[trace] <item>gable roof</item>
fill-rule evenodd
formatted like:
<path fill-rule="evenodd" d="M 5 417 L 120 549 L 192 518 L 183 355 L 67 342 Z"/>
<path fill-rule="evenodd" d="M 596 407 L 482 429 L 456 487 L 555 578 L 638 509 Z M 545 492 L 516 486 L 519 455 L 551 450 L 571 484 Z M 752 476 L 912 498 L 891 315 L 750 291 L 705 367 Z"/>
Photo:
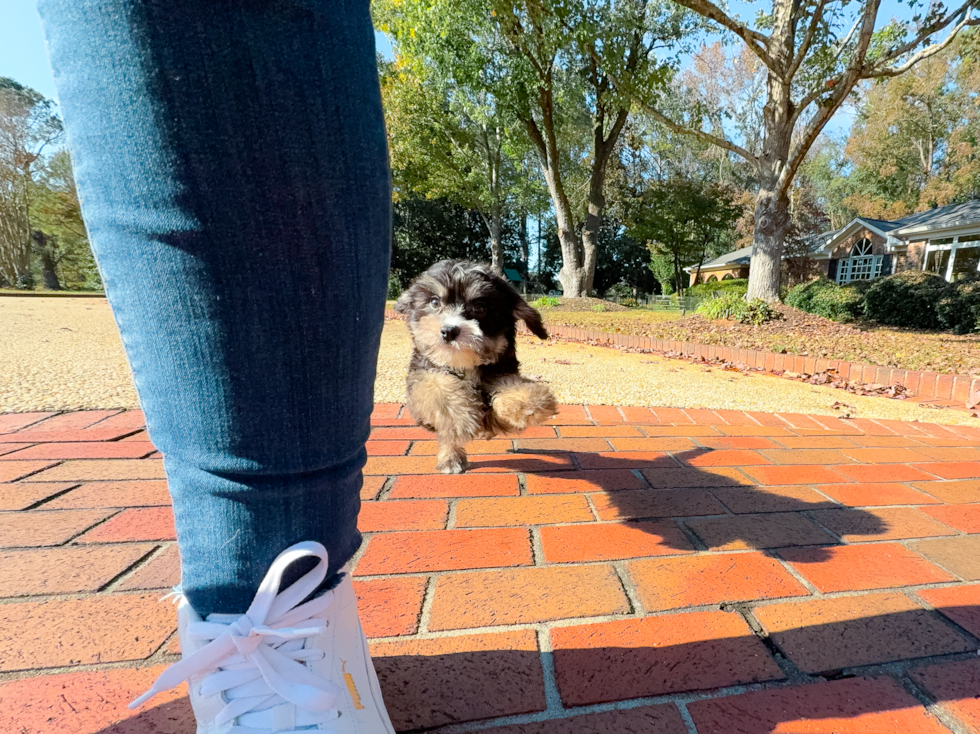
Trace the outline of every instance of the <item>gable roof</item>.
<path fill-rule="evenodd" d="M 700 266 L 702 271 L 709 270 L 732 269 L 750 264 L 752 251 L 751 245 L 703 262 Z M 826 241 L 836 235 L 835 231 L 806 236 L 805 241 L 809 242 L 811 254 L 818 254 L 822 249 Z M 682 269 L 689 273 L 693 273 L 699 268 L 696 264 Z"/>
<path fill-rule="evenodd" d="M 895 221 L 893 232 L 899 236 L 937 230 L 943 230 L 972 225 L 980 226 L 980 200 L 974 199 L 966 202 L 946 206 L 911 215 Z"/>

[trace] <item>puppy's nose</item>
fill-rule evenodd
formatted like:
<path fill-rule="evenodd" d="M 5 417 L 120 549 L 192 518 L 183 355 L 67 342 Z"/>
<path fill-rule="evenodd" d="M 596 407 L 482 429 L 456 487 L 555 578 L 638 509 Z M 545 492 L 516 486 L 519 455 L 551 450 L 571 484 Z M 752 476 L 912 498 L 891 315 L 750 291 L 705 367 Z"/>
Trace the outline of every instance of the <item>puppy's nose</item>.
<path fill-rule="evenodd" d="M 449 343 L 455 340 L 460 335 L 460 328 L 455 325 L 447 325 L 442 327 L 441 332 L 442 337 L 445 342 Z"/>

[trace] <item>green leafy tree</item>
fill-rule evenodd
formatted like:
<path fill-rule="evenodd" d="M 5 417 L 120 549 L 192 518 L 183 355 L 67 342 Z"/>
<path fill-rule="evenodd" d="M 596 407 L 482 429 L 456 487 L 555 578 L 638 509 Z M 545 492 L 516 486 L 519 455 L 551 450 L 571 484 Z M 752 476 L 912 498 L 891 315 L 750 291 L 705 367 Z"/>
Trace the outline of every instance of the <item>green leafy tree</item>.
<path fill-rule="evenodd" d="M 503 229 L 505 220 L 534 197 L 525 190 L 533 186 L 522 164 L 526 158 L 527 141 L 511 120 L 506 120 L 492 98 L 481 90 L 469 90 L 454 84 L 443 75 L 444 69 L 431 69 L 411 59 L 399 57 L 393 64 L 382 64 L 382 92 L 386 112 L 396 196 L 421 196 L 452 201 L 479 213 L 489 234 L 491 266 L 499 273 L 504 267 Z"/>
<path fill-rule="evenodd" d="M 636 193 L 633 204 L 629 210 L 628 226 L 631 236 L 646 243 L 652 258 L 652 269 L 662 276 L 665 262 L 670 262 L 670 282 L 673 291 L 682 291 L 687 285 L 687 277 L 682 268 L 703 262 L 710 255 L 722 254 L 717 250 L 724 241 L 723 235 L 732 228 L 741 211 L 734 201 L 730 193 L 713 184 L 677 179 L 655 183 Z"/>
<path fill-rule="evenodd" d="M 5 77 L 0 77 L 0 284 L 17 284 L 30 276 L 30 255 L 32 247 L 32 189 L 46 150 L 60 141 L 62 133 L 61 121 L 53 112 L 53 103 L 35 91 Z"/>
<path fill-rule="evenodd" d="M 76 290 L 89 290 L 101 288 L 101 281 L 90 248 L 80 207 L 69 155 L 64 149 L 49 157 L 39 169 L 32 196 L 32 233 L 33 254 L 40 269 L 46 288 L 53 290 L 65 288 Z"/>
<path fill-rule="evenodd" d="M 773 301 L 779 299 L 780 265 L 786 236 L 791 226 L 789 191 L 795 176 L 821 131 L 862 79 L 896 77 L 947 47 L 961 30 L 980 21 L 972 16 L 977 0 L 968 0 L 950 9 L 940 2 L 909 1 L 918 14 L 908 23 L 895 21 L 876 32 L 881 0 L 772 0 L 768 12 L 761 12 L 754 27 L 728 14 L 722 7 L 708 0 L 675 0 L 680 5 L 703 17 L 728 41 L 740 42 L 755 56 L 765 79 L 765 96 L 758 101 L 761 134 L 750 138 L 737 136 L 726 126 L 711 119 L 714 110 L 694 103 L 680 116 L 609 66 L 603 69 L 619 90 L 634 97 L 648 115 L 678 133 L 690 135 L 748 161 L 755 170 L 758 186 L 755 204 L 752 261 L 748 297 Z M 596 52 L 593 57 L 600 66 L 603 58 Z M 733 118 L 737 110 L 727 109 L 728 116 Z"/>
<path fill-rule="evenodd" d="M 686 14 L 664 0 L 433 0 L 427 3 L 375 0 L 375 16 L 382 29 L 392 35 L 399 56 L 434 71 L 473 98 L 483 99 L 522 128 L 536 155 L 554 209 L 562 258 L 559 278 L 566 296 L 583 296 L 593 289 L 600 226 L 605 206 L 606 175 L 631 109 L 631 100 L 613 88 L 611 72 L 652 97 L 669 80 L 671 65 L 656 55 L 684 35 Z"/>

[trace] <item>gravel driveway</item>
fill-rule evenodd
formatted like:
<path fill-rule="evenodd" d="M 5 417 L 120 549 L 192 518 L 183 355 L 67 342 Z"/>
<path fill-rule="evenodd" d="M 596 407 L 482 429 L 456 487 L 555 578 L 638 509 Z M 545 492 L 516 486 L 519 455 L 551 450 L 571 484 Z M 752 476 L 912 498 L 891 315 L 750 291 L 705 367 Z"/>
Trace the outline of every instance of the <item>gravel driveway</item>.
<path fill-rule="evenodd" d="M 728 409 L 836 415 L 831 406 L 836 400 L 854 406 L 858 417 L 980 425 L 964 412 L 927 409 L 908 402 L 855 396 L 832 388 L 808 385 L 759 374 L 744 375 L 643 354 L 628 354 L 609 348 L 539 341 L 522 337 L 518 349 L 524 372 L 550 382 L 559 402 Z M 100 298 L 0 297 L 0 412 L 137 407 L 137 400 L 116 328 L 106 301 Z M 404 379 L 411 346 L 402 322 L 389 321 L 385 326 L 374 397 L 380 402 L 401 402 L 404 398 Z"/>

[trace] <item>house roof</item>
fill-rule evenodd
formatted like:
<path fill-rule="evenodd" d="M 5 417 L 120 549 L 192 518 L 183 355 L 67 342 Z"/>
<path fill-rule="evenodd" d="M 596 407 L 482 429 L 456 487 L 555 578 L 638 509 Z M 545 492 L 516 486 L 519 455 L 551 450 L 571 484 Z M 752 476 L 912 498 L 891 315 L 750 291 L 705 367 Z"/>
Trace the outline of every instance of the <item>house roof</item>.
<path fill-rule="evenodd" d="M 752 245 L 703 262 L 700 267 L 702 271 L 732 269 L 749 265 L 751 259 Z M 836 235 L 835 231 L 808 236 L 811 252 L 817 254 L 822 248 L 826 241 Z M 699 266 L 695 265 L 684 268 L 686 272 L 691 273 L 697 270 Z"/>
<path fill-rule="evenodd" d="M 891 221 L 860 217 L 854 219 L 845 227 L 824 242 L 823 250 L 831 250 L 842 240 L 859 230 L 867 228 L 884 237 L 900 239 L 909 239 L 915 236 L 929 235 L 959 228 L 972 227 L 980 231 L 980 200 L 975 199 L 969 201 L 929 210 Z"/>
<path fill-rule="evenodd" d="M 950 229 L 972 225 L 980 226 L 980 200 L 976 199 L 965 202 L 946 206 L 911 215 L 894 222 L 895 227 L 893 233 L 900 236 L 907 234 L 916 234 L 930 231 Z"/>

